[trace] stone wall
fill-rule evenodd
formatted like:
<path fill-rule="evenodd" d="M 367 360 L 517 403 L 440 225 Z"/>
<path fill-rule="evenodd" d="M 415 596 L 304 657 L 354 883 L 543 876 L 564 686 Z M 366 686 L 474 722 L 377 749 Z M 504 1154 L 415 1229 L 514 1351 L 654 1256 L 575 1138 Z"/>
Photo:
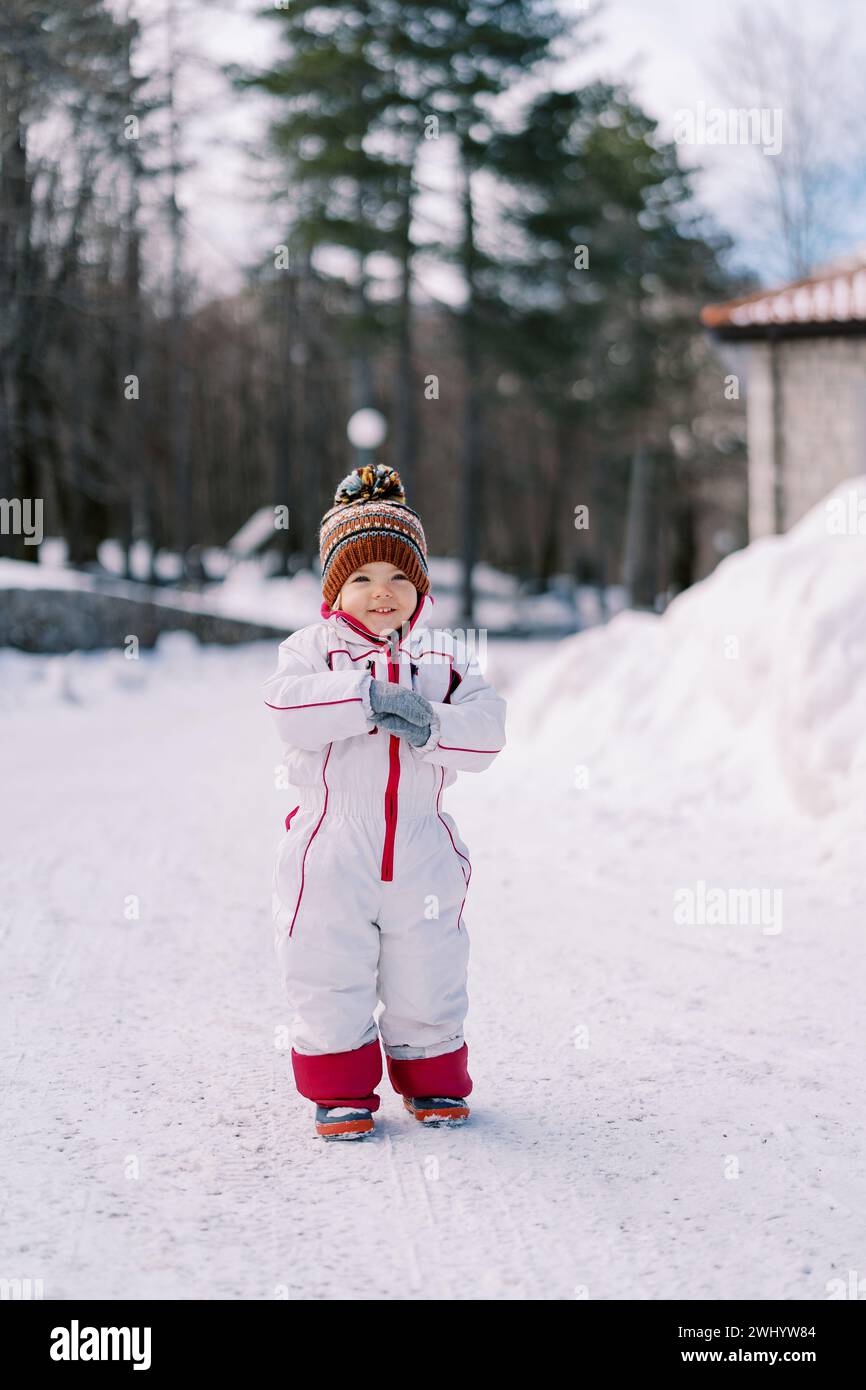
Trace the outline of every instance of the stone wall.
<path fill-rule="evenodd" d="M 782 530 L 787 530 L 840 482 L 866 472 L 866 337 L 852 336 L 779 339 L 776 346 L 781 394 L 782 442 Z M 748 380 L 749 527 L 751 539 L 773 532 L 773 450 L 774 432 L 770 346 L 765 342 L 750 344 Z"/>
<path fill-rule="evenodd" d="M 168 604 L 83 589 L 34 588 L 0 589 L 0 645 L 37 653 L 63 653 L 75 650 L 121 647 L 130 635 L 136 636 L 142 649 L 153 647 L 160 633 L 179 630 L 191 632 L 203 643 L 231 644 L 263 639 L 283 640 L 289 633 L 266 625 L 172 607 Z"/>

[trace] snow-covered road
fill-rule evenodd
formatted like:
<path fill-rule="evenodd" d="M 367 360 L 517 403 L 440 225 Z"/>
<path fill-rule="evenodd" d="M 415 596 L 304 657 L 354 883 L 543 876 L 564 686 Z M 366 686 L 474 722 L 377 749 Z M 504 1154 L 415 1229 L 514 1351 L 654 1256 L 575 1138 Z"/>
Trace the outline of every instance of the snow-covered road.
<path fill-rule="evenodd" d="M 463 776 L 446 800 L 472 852 L 473 880 L 463 916 L 471 938 L 469 1039 L 473 1118 L 462 1130 L 425 1130 L 405 1112 L 385 1079 L 376 1136 L 357 1144 L 325 1144 L 313 1134 L 311 1107 L 294 1090 L 270 921 L 270 873 L 289 794 L 273 787 L 278 745 L 258 692 L 277 655 L 270 645 L 203 651 L 176 637 L 137 663 L 100 655 L 63 663 L 3 655 L 2 916 L 2 1221 L 0 1277 L 42 1279 L 45 1298 L 444 1299 L 827 1298 L 828 1281 L 866 1272 L 862 1000 L 866 947 L 859 894 L 842 872 L 823 872 L 809 828 L 794 809 L 772 820 L 731 800 L 643 793 L 631 807 L 603 779 L 591 792 L 574 787 L 579 739 L 553 761 L 517 737 L 482 777 Z M 770 925 L 678 925 L 673 895 L 697 882 L 782 891 L 781 932 Z M 491 646 L 488 673 L 510 699 L 516 670 L 549 649 Z"/>

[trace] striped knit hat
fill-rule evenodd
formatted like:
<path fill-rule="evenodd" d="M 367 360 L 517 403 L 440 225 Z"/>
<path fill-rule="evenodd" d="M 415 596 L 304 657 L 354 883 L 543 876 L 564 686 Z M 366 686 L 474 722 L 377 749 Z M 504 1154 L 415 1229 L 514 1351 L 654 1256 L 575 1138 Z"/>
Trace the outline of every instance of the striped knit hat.
<path fill-rule="evenodd" d="M 426 540 L 419 514 L 407 504 L 401 480 L 396 470 L 384 465 L 368 465 L 355 469 L 341 481 L 334 496 L 334 504 L 322 519 L 319 535 L 322 587 L 323 596 L 331 608 L 344 583 L 353 573 L 367 563 L 377 561 L 389 562 L 402 569 L 421 596 L 430 591 Z"/>

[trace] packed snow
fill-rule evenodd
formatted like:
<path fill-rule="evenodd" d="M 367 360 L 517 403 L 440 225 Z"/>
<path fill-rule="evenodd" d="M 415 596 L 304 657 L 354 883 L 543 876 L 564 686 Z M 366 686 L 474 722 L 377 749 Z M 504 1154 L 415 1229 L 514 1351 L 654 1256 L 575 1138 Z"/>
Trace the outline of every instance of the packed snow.
<path fill-rule="evenodd" d="M 270 872 L 293 791 L 278 787 L 278 745 L 258 688 L 277 662 L 272 644 L 206 649 L 178 632 L 133 663 L 114 652 L 47 658 L 0 652 L 0 717 L 4 726 L 0 946 L 6 990 L 2 1039 L 2 1277 L 42 1279 L 45 1298 L 448 1299 L 826 1299 L 865 1273 L 863 998 L 865 955 L 861 865 L 866 849 L 866 527 L 838 532 L 824 503 L 790 533 L 735 553 L 660 616 L 621 613 L 606 625 L 558 643 L 488 643 L 486 672 L 508 699 L 508 747 L 485 774 L 462 776 L 446 798 L 472 854 L 473 878 L 463 917 L 472 940 L 468 1035 L 472 1117 L 459 1129 L 419 1125 L 384 1080 L 376 1133 L 354 1144 L 328 1144 L 314 1134 L 313 1106 L 296 1095 L 271 935 Z M 866 478 L 849 487 L 843 506 L 866 511 Z"/>

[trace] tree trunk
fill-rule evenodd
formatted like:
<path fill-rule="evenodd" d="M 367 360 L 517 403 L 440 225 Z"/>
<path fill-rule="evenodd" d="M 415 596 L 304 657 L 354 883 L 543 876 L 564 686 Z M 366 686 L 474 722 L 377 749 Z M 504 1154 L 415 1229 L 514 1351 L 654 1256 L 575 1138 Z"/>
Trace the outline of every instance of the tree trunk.
<path fill-rule="evenodd" d="M 128 183 L 124 248 L 123 359 L 120 381 L 116 384 L 123 413 L 121 476 L 122 492 L 119 503 L 119 530 L 124 552 L 124 571 L 127 578 L 132 578 L 131 549 L 137 536 L 150 538 L 147 528 L 147 512 L 142 485 L 142 476 L 145 465 L 141 441 L 144 435 L 142 413 L 146 408 L 141 398 L 146 392 L 142 370 L 141 239 L 139 220 L 141 167 L 137 140 L 128 139 L 126 143 Z M 128 28 L 124 52 L 127 110 L 132 111 L 135 99 L 132 71 L 132 44 L 133 30 L 127 6 L 126 21 Z M 140 387 L 138 399 L 126 400 L 123 378 L 135 375 Z"/>
<path fill-rule="evenodd" d="M 275 530 L 274 548 L 278 556 L 277 574 L 284 576 L 289 575 L 289 558 L 291 550 L 292 532 L 296 520 L 291 502 L 294 442 L 298 435 L 295 418 L 293 392 L 297 336 L 297 288 L 293 261 L 286 272 L 282 283 L 278 282 L 277 299 L 279 320 L 278 341 L 281 345 L 278 366 L 278 378 L 275 385 L 279 406 L 273 474 L 273 505 L 289 507 L 289 528 Z M 284 372 L 288 365 L 288 377 Z"/>
<path fill-rule="evenodd" d="M 0 262 L 0 448 L 0 496 L 6 498 L 35 499 L 34 479 L 25 437 L 24 409 L 20 394 L 25 382 L 28 334 L 27 311 L 32 278 L 32 203 L 24 115 L 25 90 L 23 81 L 17 81 L 14 58 L 0 69 Z M 38 561 L 38 546 L 25 545 L 23 535 L 0 534 L 0 555 Z"/>
<path fill-rule="evenodd" d="M 186 370 L 183 265 L 183 226 L 178 200 L 179 146 L 180 136 L 176 102 L 176 10 L 174 0 L 170 0 L 168 12 L 168 33 L 169 55 L 168 86 L 170 189 L 168 205 L 171 249 L 171 308 L 169 341 L 171 449 L 175 499 L 175 537 L 181 563 L 181 576 L 186 575 L 186 554 L 192 542 L 192 498 L 189 439 L 189 397 Z"/>
<path fill-rule="evenodd" d="M 630 605 L 635 608 L 654 610 L 658 587 L 658 560 L 656 477 L 654 458 L 643 445 L 638 445 L 632 460 L 629 490 L 623 578 Z"/>
<path fill-rule="evenodd" d="M 411 226 L 412 210 L 412 183 L 410 175 L 405 197 L 401 263 L 401 294 L 399 310 L 398 350 L 395 411 L 395 461 L 407 498 L 411 502 L 414 490 L 414 478 L 417 459 L 417 414 L 415 404 L 412 359 L 412 310 L 411 306 L 412 260 Z"/>
<path fill-rule="evenodd" d="M 480 513 L 482 426 L 480 383 L 480 356 L 478 340 L 477 310 L 475 225 L 470 165 L 464 155 L 462 200 L 463 228 L 462 262 L 466 284 L 467 298 L 460 322 L 464 399 L 461 448 L 462 515 L 462 578 L 460 622 L 466 629 L 473 627 L 475 622 L 473 574 L 476 561 Z"/>
<path fill-rule="evenodd" d="M 543 541 L 539 575 L 541 592 L 546 591 L 559 563 L 561 530 L 563 514 L 563 499 L 566 481 L 571 472 L 572 455 L 571 446 L 571 433 L 566 422 L 561 420 L 556 422 L 554 465 L 552 475 L 548 480 L 548 514 Z"/>

